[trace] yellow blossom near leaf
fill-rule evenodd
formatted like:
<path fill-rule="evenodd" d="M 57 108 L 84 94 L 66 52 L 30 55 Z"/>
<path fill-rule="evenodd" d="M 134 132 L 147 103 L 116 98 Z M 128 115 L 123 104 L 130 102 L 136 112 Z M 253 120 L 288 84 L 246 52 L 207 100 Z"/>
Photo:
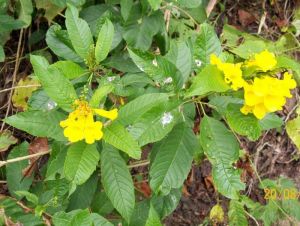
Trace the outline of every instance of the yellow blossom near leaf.
<path fill-rule="evenodd" d="M 60 126 L 64 128 L 64 135 L 68 138 L 70 142 L 76 142 L 84 139 L 86 143 L 91 144 L 95 142 L 96 140 L 100 140 L 103 136 L 102 128 L 103 126 L 102 122 L 94 120 L 94 114 L 113 120 L 117 118 L 118 114 L 117 108 L 110 111 L 108 111 L 101 109 L 94 109 L 89 106 L 88 102 L 81 100 L 77 100 L 74 102 L 75 110 L 70 113 L 67 119 L 60 122 Z"/>
<path fill-rule="evenodd" d="M 274 112 L 282 109 L 286 102 L 286 98 L 292 97 L 290 90 L 296 88 L 296 83 L 294 79 L 292 79 L 292 75 L 285 71 L 283 80 L 267 76 L 260 78 L 255 78 L 252 84 L 246 83 L 244 87 L 244 93 L 245 105 L 240 109 L 243 114 L 253 113 L 258 119 L 262 119 L 266 114 L 270 112 Z"/>
<path fill-rule="evenodd" d="M 27 110 L 28 107 L 27 102 L 28 100 L 31 96 L 33 91 L 34 91 L 38 88 L 39 84 L 39 82 L 28 77 L 25 78 L 20 80 L 16 86 L 21 86 L 25 88 L 16 88 L 14 91 L 12 98 L 13 105 L 17 108 L 24 111 Z"/>
<path fill-rule="evenodd" d="M 214 54 L 213 53 L 210 57 L 210 62 L 212 65 L 216 65 L 219 70 L 223 72 L 225 81 L 226 83 L 230 84 L 232 89 L 234 90 L 238 90 L 238 89 L 243 87 L 245 82 L 242 76 L 242 72 L 241 68 L 242 64 L 240 63 L 236 64 L 230 63 L 224 63 Z"/>
<path fill-rule="evenodd" d="M 276 57 L 275 57 L 274 53 L 267 51 L 269 50 L 265 50 L 261 52 L 254 55 L 253 59 L 250 59 L 246 64 L 247 67 L 252 67 L 252 66 L 256 67 L 260 70 L 264 72 L 270 71 L 270 70 L 274 69 L 277 63 Z"/>

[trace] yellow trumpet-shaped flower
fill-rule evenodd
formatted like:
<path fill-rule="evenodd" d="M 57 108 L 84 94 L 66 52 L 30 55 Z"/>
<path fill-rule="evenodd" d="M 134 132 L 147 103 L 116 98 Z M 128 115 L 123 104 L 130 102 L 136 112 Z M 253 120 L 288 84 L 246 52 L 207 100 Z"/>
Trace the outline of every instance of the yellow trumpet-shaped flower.
<path fill-rule="evenodd" d="M 223 72 L 225 81 L 226 83 L 230 84 L 232 89 L 234 90 L 238 90 L 238 89 L 243 87 L 245 83 L 245 82 L 242 76 L 241 63 L 236 64 L 230 63 L 224 63 L 214 54 L 213 53 L 210 57 L 210 62 L 212 65 L 216 65 L 219 70 Z"/>
<path fill-rule="evenodd" d="M 67 119 L 60 122 L 60 126 L 64 128 L 64 134 L 70 142 L 76 142 L 84 139 L 86 143 L 91 144 L 98 140 L 102 138 L 103 134 L 102 129 L 103 125 L 102 122 L 94 120 L 94 113 L 106 118 L 113 120 L 117 118 L 118 114 L 117 108 L 110 111 L 106 111 L 102 109 L 92 109 L 86 101 L 82 100 L 77 100 L 74 102 L 75 110 L 70 113 Z"/>
<path fill-rule="evenodd" d="M 286 98 L 290 98 L 291 94 L 290 90 L 296 88 L 296 83 L 294 79 L 292 79 L 292 75 L 285 71 L 283 80 L 267 76 L 260 78 L 255 78 L 252 84 L 246 83 L 244 87 L 244 93 L 245 105 L 241 108 L 241 112 L 245 114 L 252 113 L 259 119 L 262 119 L 266 114 L 270 112 L 274 112 L 282 109 L 286 102 Z"/>
<path fill-rule="evenodd" d="M 246 66 L 250 67 L 253 66 L 257 67 L 260 70 L 264 72 L 270 71 L 270 70 L 274 69 L 277 63 L 276 57 L 275 57 L 274 53 L 269 52 L 268 50 L 265 50 L 261 52 L 254 55 L 254 57 L 247 62 L 246 61 Z"/>

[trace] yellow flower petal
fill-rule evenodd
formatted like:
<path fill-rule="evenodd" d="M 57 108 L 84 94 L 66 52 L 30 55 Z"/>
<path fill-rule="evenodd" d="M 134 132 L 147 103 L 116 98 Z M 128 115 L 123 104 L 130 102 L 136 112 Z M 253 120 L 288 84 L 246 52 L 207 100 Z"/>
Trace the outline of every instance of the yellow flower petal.
<path fill-rule="evenodd" d="M 268 112 L 264 105 L 265 104 L 257 104 L 259 105 L 255 105 L 253 110 L 253 114 L 259 119 L 265 118 L 264 117 L 267 113 Z"/>
<path fill-rule="evenodd" d="M 103 117 L 108 118 L 112 120 L 116 119 L 118 115 L 118 111 L 119 110 L 115 109 L 108 111 L 101 109 L 93 109 L 95 113 Z"/>

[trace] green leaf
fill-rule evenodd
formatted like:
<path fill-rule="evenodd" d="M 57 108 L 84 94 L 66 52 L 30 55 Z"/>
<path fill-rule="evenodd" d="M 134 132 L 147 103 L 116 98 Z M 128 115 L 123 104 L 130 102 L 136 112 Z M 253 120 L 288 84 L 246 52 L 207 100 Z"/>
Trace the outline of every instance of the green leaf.
<path fill-rule="evenodd" d="M 243 136 L 247 136 L 250 140 L 254 141 L 258 139 L 262 133 L 259 121 L 253 114 L 245 115 L 240 111 L 241 105 L 230 104 L 227 108 L 226 114 L 226 118 L 229 125 L 231 129 L 232 129 L 237 133 Z"/>
<path fill-rule="evenodd" d="M 128 168 L 124 160 L 116 149 L 109 145 L 105 145 L 102 151 L 101 161 L 102 183 L 105 191 L 107 195 L 111 201 L 113 205 L 124 218 L 128 222 L 133 212 L 135 204 L 135 199 L 133 182 Z"/>
<path fill-rule="evenodd" d="M 94 173 L 84 184 L 77 186 L 75 192 L 69 197 L 69 201 L 67 211 L 69 211 L 77 209 L 82 209 L 89 208 L 97 188 L 98 179 L 99 179 L 96 173 Z"/>
<path fill-rule="evenodd" d="M 98 226 L 115 226 L 103 217 L 98 214 L 94 213 L 93 212 L 90 216 L 93 222 L 93 225 Z"/>
<path fill-rule="evenodd" d="M 126 41 L 129 46 L 145 51 L 149 49 L 152 43 L 153 36 L 155 36 L 160 30 L 164 30 L 165 29 L 164 20 L 162 13 L 160 11 L 156 11 L 158 12 L 151 14 L 153 15 L 143 17 L 141 21 L 141 23 L 134 24 L 126 26 L 123 31 L 123 37 Z"/>
<path fill-rule="evenodd" d="M 78 55 L 84 59 L 86 59 L 88 55 L 90 49 L 93 44 L 93 38 L 89 27 L 87 23 L 87 22 L 82 19 L 79 18 L 78 12 L 77 8 L 69 4 L 65 14 L 66 18 L 66 25 L 69 36 L 73 46 Z"/>
<path fill-rule="evenodd" d="M 75 51 L 69 38 L 69 36 L 66 30 L 61 30 L 61 26 L 57 24 L 56 25 L 52 25 L 48 30 L 46 34 L 46 40 L 47 44 L 52 51 L 58 56 L 71 61 L 81 63 L 79 62 L 83 62 L 83 60 Z"/>
<path fill-rule="evenodd" d="M 38 78 L 44 89 L 51 99 L 53 100 L 66 111 L 70 111 L 72 109 L 71 107 L 75 99 L 77 99 L 77 95 L 75 90 L 72 84 L 60 71 L 60 70 L 54 67 L 50 67 L 47 65 L 48 63 L 44 57 L 31 55 L 30 60 L 34 70 L 34 73 Z"/>
<path fill-rule="evenodd" d="M 127 21 L 128 18 L 130 14 L 130 12 L 132 8 L 133 4 L 133 0 L 122 0 L 120 1 L 121 9 L 121 14 L 125 22 L 126 21 Z"/>
<path fill-rule="evenodd" d="M 10 146 L 18 142 L 18 139 L 17 139 L 13 136 L 9 130 L 5 131 L 0 133 L 0 152 L 6 151 Z"/>
<path fill-rule="evenodd" d="M 105 127 L 103 131 L 104 135 L 103 137 L 104 141 L 108 143 L 126 153 L 131 157 L 136 159 L 140 159 L 141 155 L 141 150 L 139 146 L 137 141 L 135 141 L 128 131 L 124 128 L 124 126 L 117 121 L 116 121 L 107 127 Z"/>
<path fill-rule="evenodd" d="M 212 118 L 206 116 L 201 120 L 200 137 L 200 141 L 205 153 L 208 157 L 213 166 L 212 173 L 214 183 L 219 192 L 225 196 L 232 199 L 238 199 L 238 191 L 245 189 L 245 184 L 240 181 L 240 176 L 238 170 L 233 169 L 232 163 L 238 159 L 239 155 L 239 145 L 233 133 L 228 130 L 224 125 L 224 124 Z"/>
<path fill-rule="evenodd" d="M 114 26 L 110 20 L 108 19 L 106 19 L 100 30 L 96 44 L 95 51 L 95 55 L 97 64 L 98 64 L 106 58 L 111 48 L 114 34 Z"/>
<path fill-rule="evenodd" d="M 2 45 L 0 45 L 0 62 L 4 62 L 5 58 L 5 55 L 4 50 Z"/>
<path fill-rule="evenodd" d="M 281 55 L 276 58 L 277 62 L 277 63 L 276 67 L 281 68 L 287 69 L 286 68 L 290 69 L 295 72 L 294 77 L 299 85 L 300 83 L 300 66 L 299 62 L 295 61 L 295 60 L 288 57 L 284 55 Z"/>
<path fill-rule="evenodd" d="M 298 117 L 294 119 L 287 122 L 286 126 L 286 130 L 288 134 L 288 135 L 293 142 L 297 147 L 300 151 L 300 135 L 299 131 L 300 125 L 300 117 Z"/>
<path fill-rule="evenodd" d="M 171 44 L 170 50 L 166 56 L 168 60 L 172 62 L 181 73 L 183 78 L 183 82 L 185 82 L 188 78 L 191 72 L 192 68 L 192 55 L 191 50 L 186 42 L 184 42 L 172 41 Z"/>
<path fill-rule="evenodd" d="M 32 1 L 30 0 L 19 0 L 18 3 L 19 20 L 24 22 L 25 25 L 23 26 L 24 28 L 28 27 L 31 23 L 31 15 L 33 11 Z"/>
<path fill-rule="evenodd" d="M 64 165 L 64 172 L 67 179 L 78 185 L 80 185 L 87 181 L 92 174 L 96 169 L 96 167 L 100 158 L 100 156 L 95 144 L 90 145 L 83 142 L 79 142 L 72 144 L 68 149 L 68 150 Z"/>
<path fill-rule="evenodd" d="M 168 101 L 168 97 L 169 95 L 165 93 L 148 93 L 150 94 L 145 94 L 137 98 L 130 102 L 120 109 L 118 117 L 118 121 L 119 121 L 124 125 L 128 125 L 136 121 L 140 117 L 155 106 L 158 106 Z"/>
<path fill-rule="evenodd" d="M 27 191 L 16 191 L 15 193 L 20 197 L 26 196 L 25 197 L 27 200 L 28 201 L 35 205 L 35 206 L 38 205 L 38 197 L 34 194 Z"/>
<path fill-rule="evenodd" d="M 140 70 L 140 71 L 144 72 L 150 76 L 151 78 L 155 78 L 160 77 L 163 72 L 153 63 L 155 60 L 155 56 L 147 52 L 143 52 L 139 50 L 135 49 L 136 50 L 130 49 L 128 47 L 128 50 L 130 57 Z"/>
<path fill-rule="evenodd" d="M 92 212 L 98 213 L 98 214 L 106 216 L 107 214 L 111 213 L 114 209 L 114 208 L 111 202 L 104 191 L 101 191 L 101 193 L 98 189 L 96 192 L 97 192 L 95 196 L 93 198 L 92 205 L 91 203 L 91 208 Z"/>
<path fill-rule="evenodd" d="M 32 135 L 40 137 L 47 137 L 55 139 L 55 140 L 64 141 L 66 140 L 63 134 L 63 130 L 58 123 L 65 118 L 65 114 L 55 111 L 50 111 L 46 112 L 42 111 L 27 111 L 25 112 L 21 112 L 9 117 L 4 120 L 7 124 L 24 131 Z"/>
<path fill-rule="evenodd" d="M 101 102 L 107 95 L 113 91 L 114 87 L 113 85 L 108 83 L 109 84 L 102 85 L 97 88 L 94 93 L 89 103 L 91 107 L 96 108 L 98 108 Z"/>
<path fill-rule="evenodd" d="M 151 204 L 153 203 L 150 203 L 150 207 L 147 220 L 145 224 L 145 226 L 162 226 L 161 221 L 160 223 L 160 218 L 153 205 Z"/>
<path fill-rule="evenodd" d="M 211 92 L 224 92 L 230 89 L 228 85 L 225 81 L 223 75 L 221 71 L 219 71 L 217 67 L 213 65 L 208 65 L 202 70 L 200 72 L 194 79 L 191 86 L 188 90 L 185 96 L 189 97 L 197 95 L 204 96 L 210 93 Z"/>
<path fill-rule="evenodd" d="M 52 100 L 50 98 L 46 93 L 44 90 L 40 89 L 33 92 L 27 103 L 28 105 L 28 109 L 31 110 L 38 110 L 49 111 L 55 109 L 57 106 L 57 104 Z"/>
<path fill-rule="evenodd" d="M 70 226 L 76 225 L 83 226 L 88 225 L 86 226 L 91 225 L 92 225 L 92 220 L 90 216 L 90 213 L 88 209 L 84 209 L 86 210 L 82 210 L 77 214 L 73 217 L 70 223 Z"/>
<path fill-rule="evenodd" d="M 52 3 L 51 1 L 47 0 L 35 0 L 37 10 L 38 9 L 44 9 L 45 11 L 44 17 L 48 20 L 49 23 L 64 9 L 63 7 L 60 7 Z"/>
<path fill-rule="evenodd" d="M 156 193 L 160 192 L 160 191 L 164 194 L 168 194 L 172 188 L 179 188 L 183 183 L 187 176 L 190 169 L 194 153 L 198 147 L 198 142 L 191 128 L 187 126 L 183 123 L 179 123 L 181 124 L 176 125 L 168 136 L 159 143 L 154 145 L 152 151 L 157 153 L 153 162 L 152 163 L 149 174 L 150 176 L 150 186 L 152 190 Z"/>
<path fill-rule="evenodd" d="M 57 61 L 57 62 L 51 65 L 50 67 L 54 67 L 60 70 L 61 73 L 67 78 L 71 80 L 73 79 L 78 78 L 84 75 L 85 74 L 87 74 L 87 71 L 85 70 L 79 65 L 71 61 Z"/>
<path fill-rule="evenodd" d="M 236 200 L 231 200 L 230 203 L 228 215 L 229 217 L 229 225 L 232 226 L 248 226 L 248 222 L 246 217 L 245 215 L 245 211 L 242 203 Z"/>
<path fill-rule="evenodd" d="M 6 166 L 6 174 L 8 190 L 13 197 L 19 198 L 19 196 L 14 192 L 19 191 L 25 191 L 29 190 L 33 180 L 33 177 L 24 177 L 21 170 L 25 169 L 28 165 L 28 160 L 23 160 L 17 162 L 11 163 L 7 165 Z M 26 142 L 24 142 L 19 145 L 13 148 L 11 152 L 9 154 L 7 159 L 11 159 L 28 155 L 28 150 L 29 144 Z"/>
<path fill-rule="evenodd" d="M 162 0 L 148 0 L 149 3 L 152 9 L 155 10 L 159 9 L 160 5 L 162 2 Z"/>
<path fill-rule="evenodd" d="M 195 47 L 195 59 L 200 60 L 204 66 L 208 65 L 210 61 L 210 55 L 213 54 L 219 55 L 222 51 L 221 44 L 219 40 L 213 27 L 206 23 L 202 23 L 200 29 L 200 33 L 196 40 Z"/>
<path fill-rule="evenodd" d="M 284 124 L 283 120 L 279 116 L 274 113 L 268 113 L 263 119 L 259 121 L 260 126 L 262 130 L 269 130 L 275 128 L 279 128 Z"/>

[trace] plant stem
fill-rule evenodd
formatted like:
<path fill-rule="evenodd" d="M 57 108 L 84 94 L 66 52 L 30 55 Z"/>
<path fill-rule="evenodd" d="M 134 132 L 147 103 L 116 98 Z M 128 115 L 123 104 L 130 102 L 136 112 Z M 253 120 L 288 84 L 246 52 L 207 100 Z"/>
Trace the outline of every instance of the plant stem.
<path fill-rule="evenodd" d="M 133 164 L 128 166 L 128 168 L 131 168 L 129 169 L 137 167 L 144 166 L 148 165 L 150 162 L 149 160 L 144 160 L 142 161 L 136 162 Z"/>

